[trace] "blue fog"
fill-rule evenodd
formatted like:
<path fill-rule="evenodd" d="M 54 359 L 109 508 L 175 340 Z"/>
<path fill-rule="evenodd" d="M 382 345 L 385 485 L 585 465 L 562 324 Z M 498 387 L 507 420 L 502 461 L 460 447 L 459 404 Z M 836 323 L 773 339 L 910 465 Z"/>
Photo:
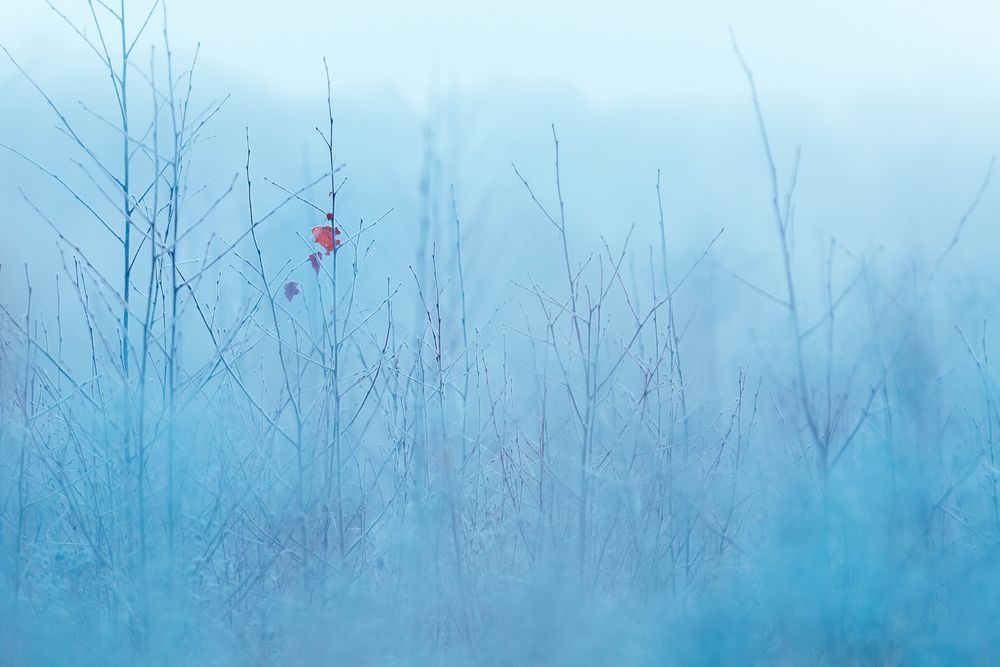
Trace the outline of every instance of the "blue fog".
<path fill-rule="evenodd" d="M 992 45 L 1000 11 L 985 3 L 851 2 L 806 8 L 795 2 L 737 3 L 514 3 L 491 9 L 459 3 L 256 3 L 125 0 L 127 66 L 122 69 L 120 2 L 0 3 L 0 323 L 0 665 L 389 665 L 991 664 L 1000 659 L 1000 492 L 995 449 L 1000 433 L 995 364 L 997 182 L 1000 53 Z"/>

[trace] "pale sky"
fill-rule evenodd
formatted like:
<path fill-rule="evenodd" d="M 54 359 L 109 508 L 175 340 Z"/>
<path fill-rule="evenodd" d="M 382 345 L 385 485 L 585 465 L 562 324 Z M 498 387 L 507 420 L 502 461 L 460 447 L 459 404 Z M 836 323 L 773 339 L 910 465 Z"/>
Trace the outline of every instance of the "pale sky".
<path fill-rule="evenodd" d="M 1000 23 L 1000 3 L 990 0 L 843 0 L 833 1 L 769 0 L 758 3 L 734 0 L 688 1 L 619 0 L 615 2 L 511 0 L 501 2 L 366 0 L 342 1 L 168 0 L 173 42 L 181 53 L 200 40 L 204 65 L 260 83 L 277 92 L 299 93 L 314 89 L 321 80 L 321 57 L 330 56 L 340 93 L 394 90 L 419 109 L 435 87 L 472 92 L 500 88 L 573 90 L 595 105 L 724 98 L 743 92 L 730 48 L 728 30 L 733 27 L 766 92 L 827 107 L 845 104 L 874 93 L 933 100 L 941 97 L 942 88 L 979 90 L 1000 84 L 1000 49 L 995 45 Z M 80 53 L 74 37 L 42 0 L 1 0 L 0 39 L 21 58 L 53 67 L 64 66 Z M 86 0 L 52 0 L 73 17 L 86 18 Z M 148 0 L 129 0 L 128 9 L 138 23 Z"/>

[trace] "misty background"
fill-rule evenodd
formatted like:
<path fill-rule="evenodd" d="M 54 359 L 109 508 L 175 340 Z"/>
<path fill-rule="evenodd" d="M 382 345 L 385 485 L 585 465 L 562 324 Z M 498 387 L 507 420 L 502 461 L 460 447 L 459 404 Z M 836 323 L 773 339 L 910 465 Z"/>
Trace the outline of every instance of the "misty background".
<path fill-rule="evenodd" d="M 338 159 L 347 165 L 349 181 L 341 200 L 357 218 L 373 219 L 392 209 L 380 229 L 378 267 L 395 281 L 406 280 L 419 248 L 402 240 L 419 225 L 420 180 L 431 159 L 440 236 L 450 232 L 448 186 L 455 185 L 470 263 L 486 262 L 476 290 L 489 290 L 485 303 L 511 298 L 512 277 L 543 272 L 554 246 L 531 242 L 551 233 L 513 172 L 513 163 L 535 188 L 552 195 L 552 122 L 561 138 L 564 197 L 577 248 L 591 250 L 605 238 L 616 248 L 635 224 L 631 247 L 639 262 L 658 241 L 656 191 L 659 169 L 672 258 L 693 258 L 721 228 L 726 228 L 710 258 L 723 266 L 710 295 L 695 286 L 677 299 L 689 314 L 712 298 L 711 315 L 730 344 L 748 331 L 745 301 L 758 313 L 760 300 L 728 272 L 775 293 L 782 279 L 774 248 L 767 173 L 745 79 L 732 50 L 731 28 L 756 76 L 778 168 L 787 179 L 800 149 L 795 231 L 801 271 L 821 277 L 831 238 L 858 256 L 879 254 L 878 262 L 901 269 L 910 261 L 930 262 L 949 243 L 1000 143 L 1000 53 L 991 47 L 1000 9 L 991 3 L 829 2 L 807 8 L 796 2 L 618 3 L 613 11 L 598 3 L 513 3 L 490 7 L 452 1 L 423 4 L 301 2 L 244 6 L 175 0 L 167 5 L 174 57 L 188 62 L 200 44 L 193 96 L 204 108 L 227 96 L 194 160 L 191 179 L 206 183 L 206 200 L 243 169 L 246 129 L 250 130 L 258 174 L 294 189 L 323 155 L 314 127 L 325 121 L 324 55 L 330 63 L 335 95 Z M 79 100 L 106 112 L 113 102 L 95 56 L 45 3 L 6 3 L 3 42 L 49 94 L 110 139 L 114 135 L 74 105 Z M 54 117 L 31 86 L 6 62 L 0 87 L 4 134 L 1 140 L 52 169 L 64 165 L 68 139 L 52 134 Z M 52 250 L 50 231 L 36 222 L 17 190 L 45 180 L 9 153 L 0 160 L 6 225 L 0 260 L 8 268 Z M 990 265 L 1000 193 L 990 188 L 954 251 L 956 288 L 993 306 L 993 274 L 963 275 L 959 267 Z M 243 198 L 234 195 L 215 224 L 218 231 L 245 223 Z M 260 230 L 265 239 L 281 239 L 294 214 L 282 213 L 281 221 Z M 16 300 L 23 291 L 9 269 L 0 287 L 5 300 Z M 69 18 L 86 19 L 86 5 L 56 4 Z M 833 268 L 846 283 L 853 274 L 847 265 Z"/>
<path fill-rule="evenodd" d="M 18 641 L 12 664 L 271 664 L 278 659 L 318 664 L 882 664 L 988 661 L 1000 653 L 990 625 L 999 617 L 1000 471 L 994 454 L 1000 419 L 989 352 L 997 343 L 999 186 L 991 169 L 1000 145 L 1000 5 L 989 2 L 528 2 L 169 2 L 158 5 L 132 66 L 165 77 L 163 19 L 176 78 L 192 66 L 190 107 L 211 117 L 185 156 L 184 224 L 199 223 L 178 248 L 184 272 L 220 256 L 177 315 L 149 319 L 151 378 L 123 375 L 124 408 L 91 386 L 99 377 L 116 391 L 121 246 L 45 169 L 108 212 L 118 205 L 33 84 L 0 53 L 0 527 L 0 592 L 11 591 L 0 610 Z M 121 160 L 114 87 L 105 67 L 69 24 L 98 41 L 86 1 L 0 1 L 0 42 L 105 162 Z M 329 182 L 310 185 L 328 166 L 325 57 L 332 79 L 338 218 L 354 260 L 331 270 L 350 285 L 348 314 L 338 313 L 307 262 Z M 776 171 L 776 198 L 751 93 L 733 39 L 752 71 Z M 358 339 L 342 345 L 351 384 L 337 384 L 340 342 L 323 351 L 329 317 Z M 559 211 L 553 132 L 565 211 L 569 295 L 559 228 L 540 209 Z M 89 275 L 97 306 L 80 307 L 66 290 L 71 275 Z M 246 238 L 248 137 L 255 212 L 276 212 Z M 328 439 L 332 413 L 355 465 L 334 466 Z M 153 91 L 137 72 L 129 102 L 146 123 Z M 164 379 L 176 370 L 188 393 L 176 414 Z M 774 198 L 788 218 L 788 267 L 775 226 Z M 128 0 L 131 30 L 140 25 L 150 4 Z M 169 262 L 138 257 L 140 282 Z M 127 446 L 148 436 L 148 470 Z M 597 368 L 608 372 L 606 393 L 591 388 Z M 326 542 L 331 525 L 340 525 L 340 554 Z M 340 427 L 340 394 L 356 418 Z M 788 270 L 798 298 L 789 324 Z M 110 537 L 95 546 L 78 538 L 89 531 Z M 572 322 L 588 325 L 587 355 Z M 296 300 L 281 295 L 286 280 L 302 289 Z M 204 536 L 217 534 L 219 550 L 205 552 Z M 581 396 L 591 407 L 577 430 Z M 297 363 L 293 381 L 280 349 Z"/>

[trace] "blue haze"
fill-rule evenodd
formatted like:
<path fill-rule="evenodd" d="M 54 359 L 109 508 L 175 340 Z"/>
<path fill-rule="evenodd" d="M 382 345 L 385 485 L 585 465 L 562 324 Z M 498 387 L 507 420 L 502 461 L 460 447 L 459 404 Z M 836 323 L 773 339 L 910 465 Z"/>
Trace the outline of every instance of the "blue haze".
<path fill-rule="evenodd" d="M 12 60 L 0 55 L 0 408 L 0 665 L 530 664 L 990 664 L 998 659 L 1000 492 L 995 452 L 1000 425 L 994 366 L 999 192 L 990 169 L 1000 141 L 995 9 L 983 3 L 858 3 L 806 8 L 792 2 L 680 4 L 513 3 L 504 10 L 441 1 L 418 7 L 398 3 L 167 3 L 175 101 L 168 94 L 162 7 L 157 7 L 129 65 L 133 195 L 128 372 L 123 358 L 122 141 L 114 86 L 101 62 L 51 8 L 1 0 L 0 42 L 68 119 L 81 147 Z M 182 111 L 197 42 L 190 117 L 219 106 L 180 157 L 179 242 L 172 254 L 171 172 L 172 114 Z M 332 186 L 343 246 L 311 270 L 312 227 L 325 224 Z M 731 43 L 731 27 L 753 72 L 776 174 L 776 198 L 749 85 Z M 330 181 L 324 54 L 332 71 L 336 179 Z M 55 6 L 98 45 L 87 2 L 63 1 Z M 127 0 L 132 32 L 151 4 Z M 94 1 L 105 31 L 115 19 Z"/>

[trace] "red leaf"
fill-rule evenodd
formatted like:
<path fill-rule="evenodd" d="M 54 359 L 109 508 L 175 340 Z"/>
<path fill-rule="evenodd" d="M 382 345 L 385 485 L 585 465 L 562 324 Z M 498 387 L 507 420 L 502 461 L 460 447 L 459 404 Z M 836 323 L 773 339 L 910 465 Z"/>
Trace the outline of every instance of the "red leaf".
<path fill-rule="evenodd" d="M 290 303 L 294 297 L 300 293 L 299 287 L 299 283 L 294 281 L 290 281 L 284 285 L 284 292 L 287 299 Z"/>
<path fill-rule="evenodd" d="M 327 250 L 326 254 L 330 254 L 334 249 L 334 230 L 332 226 L 317 226 L 312 228 L 312 232 L 315 242 Z"/>
<path fill-rule="evenodd" d="M 321 256 L 318 252 L 313 254 L 310 254 L 308 258 L 313 269 L 318 276 L 320 269 L 320 264 Z"/>

